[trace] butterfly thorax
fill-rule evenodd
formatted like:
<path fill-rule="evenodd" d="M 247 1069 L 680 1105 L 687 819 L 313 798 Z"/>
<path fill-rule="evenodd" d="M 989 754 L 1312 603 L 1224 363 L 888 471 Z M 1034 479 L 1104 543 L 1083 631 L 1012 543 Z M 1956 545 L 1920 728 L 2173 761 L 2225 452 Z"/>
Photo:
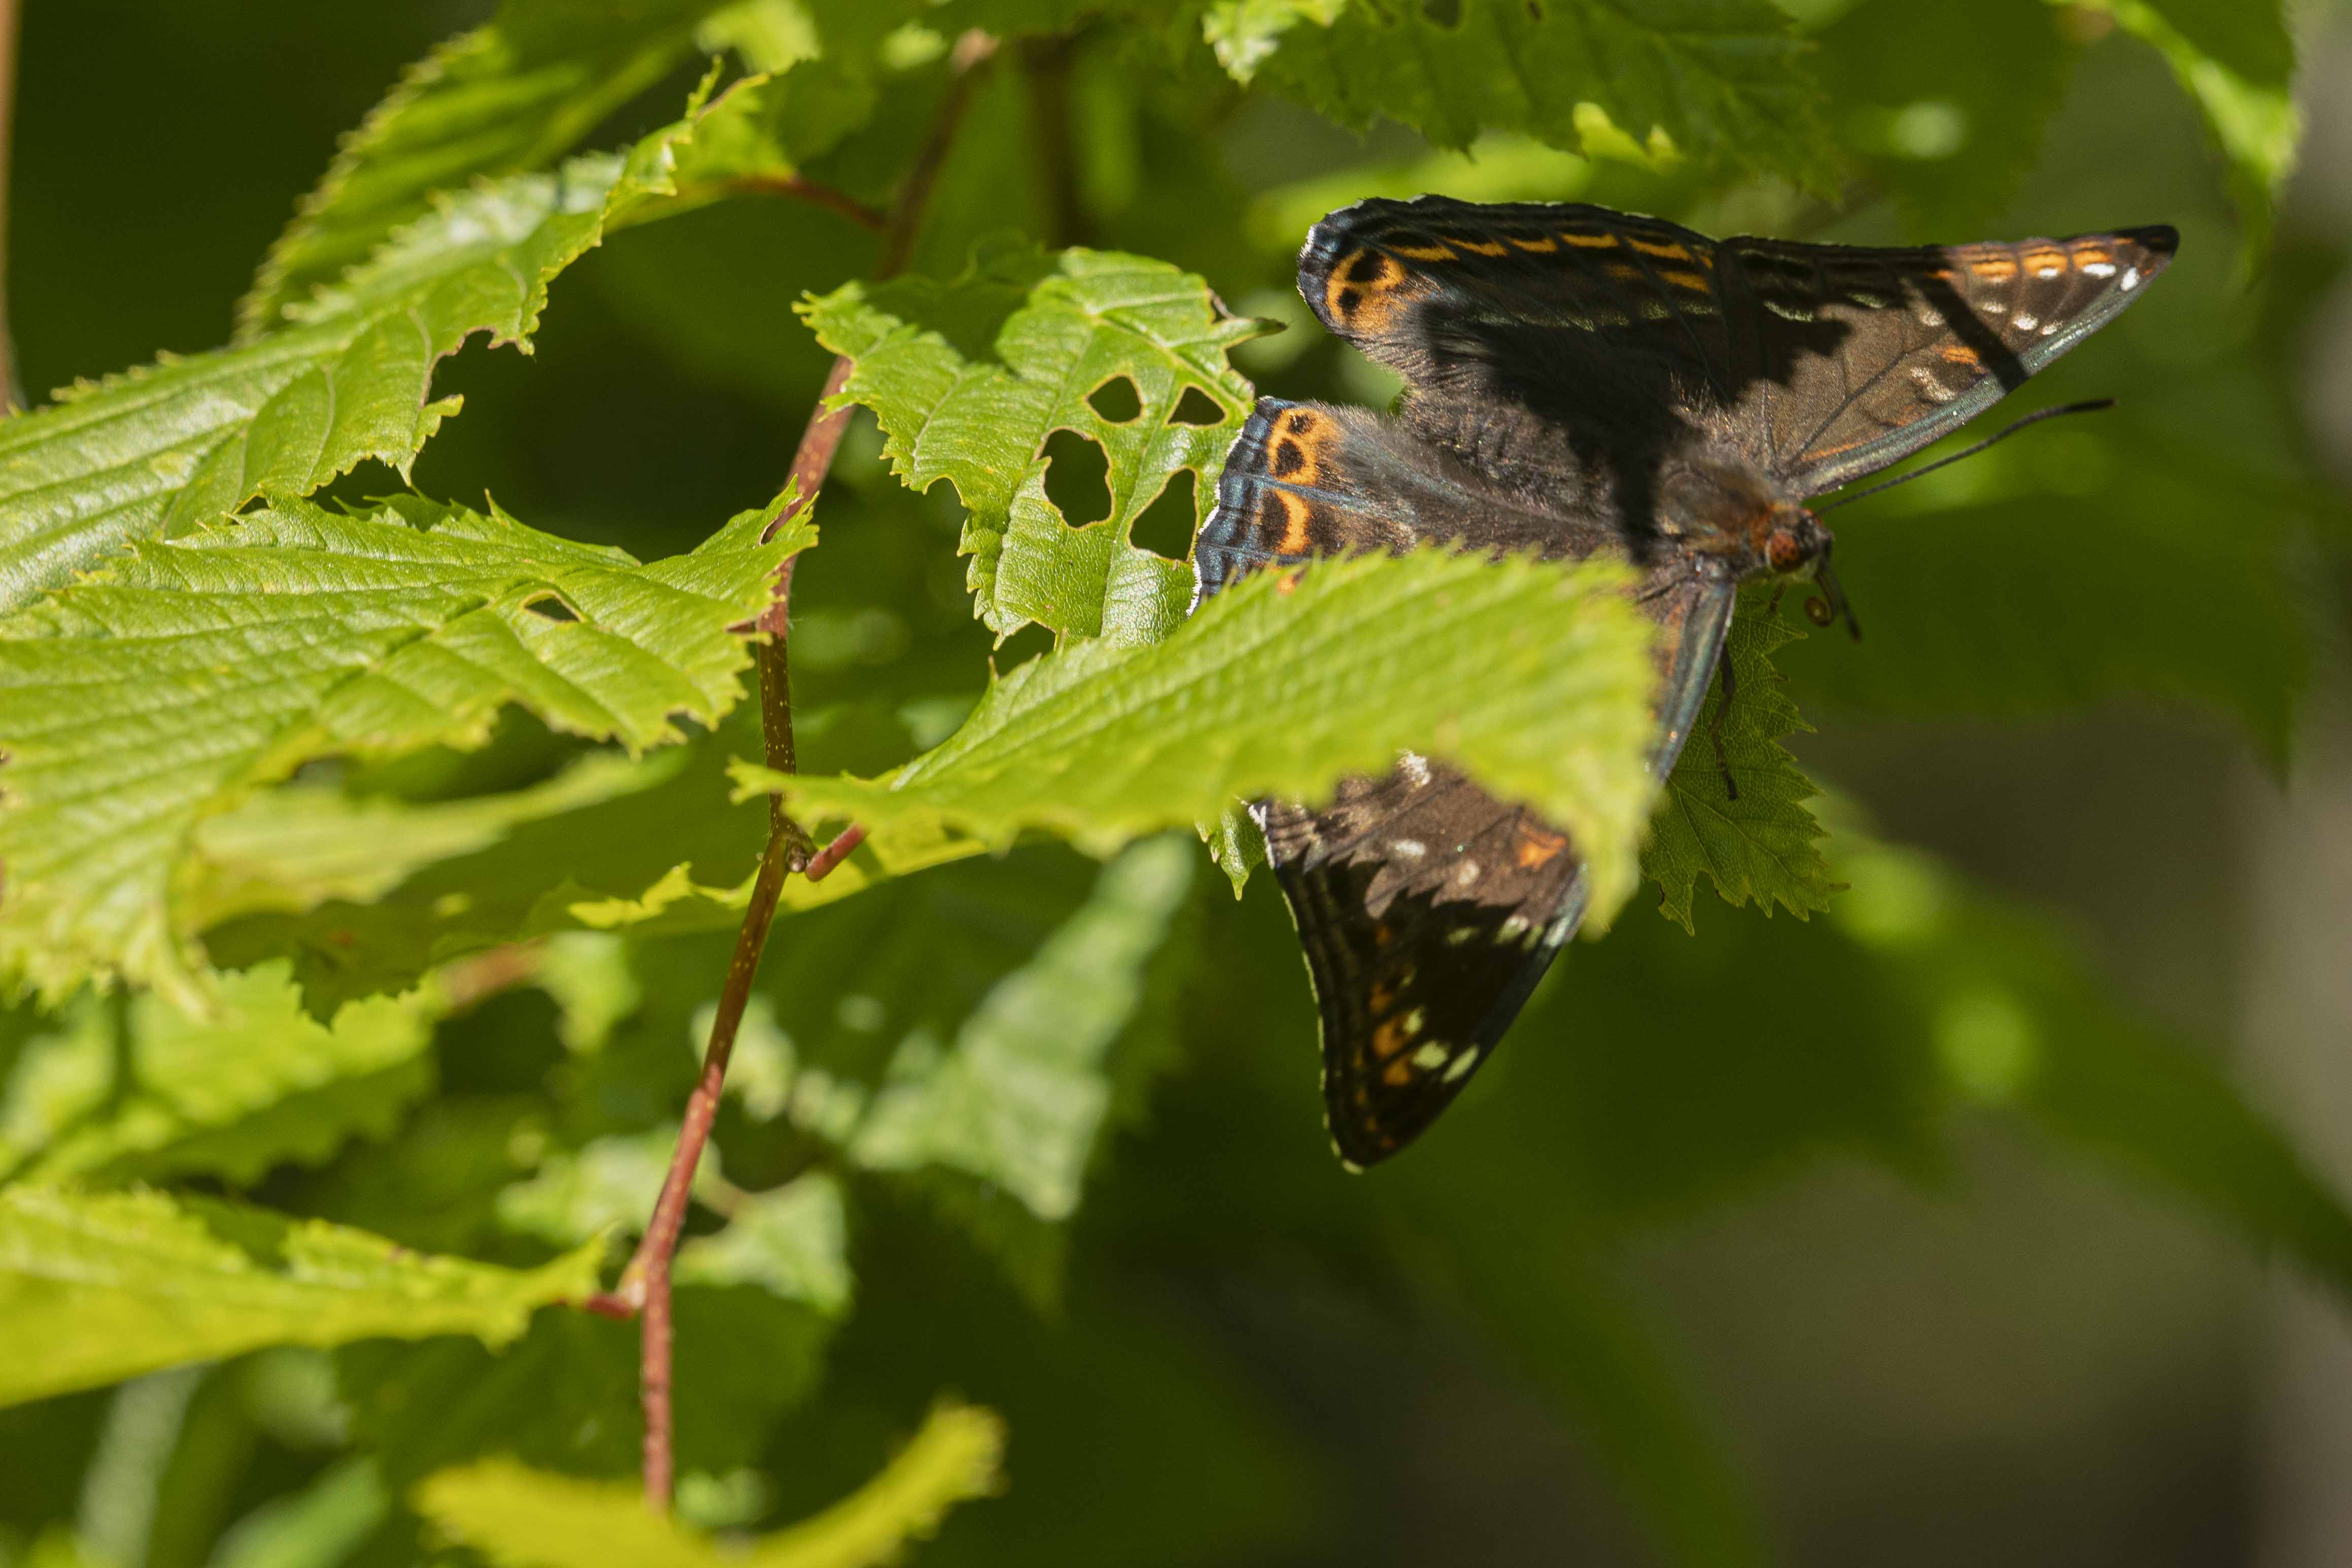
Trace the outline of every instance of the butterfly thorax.
<path fill-rule="evenodd" d="M 1812 574 L 1827 558 L 1833 541 L 1831 532 L 1792 491 L 1731 453 L 1702 451 L 1667 462 L 1659 477 L 1654 532 L 1669 548 L 1714 561 L 1737 580 Z"/>

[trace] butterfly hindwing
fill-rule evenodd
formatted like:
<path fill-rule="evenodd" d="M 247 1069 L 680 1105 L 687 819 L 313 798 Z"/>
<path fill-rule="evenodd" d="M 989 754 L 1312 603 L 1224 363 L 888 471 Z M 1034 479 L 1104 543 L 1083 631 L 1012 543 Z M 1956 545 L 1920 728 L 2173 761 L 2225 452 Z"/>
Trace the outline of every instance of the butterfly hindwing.
<path fill-rule="evenodd" d="M 1494 1047 L 1583 913 L 1582 860 L 1565 834 L 1523 808 L 1497 801 L 1456 771 L 1410 757 L 1381 779 L 1343 781 L 1332 804 L 1319 812 L 1270 801 L 1255 809 L 1300 934 L 1321 1016 L 1326 1105 L 1334 1141 L 1349 1162 L 1366 1166 L 1395 1152 L 1436 1117 Z M 1193 547 L 1199 599 L 1258 568 L 1370 550 L 1399 552 L 1427 542 L 1583 556 L 1618 541 L 1613 530 L 1527 504 L 1401 426 L 1358 410 L 1264 399 L 1236 440 L 1220 480 L 1217 504 Z M 1638 600 L 1663 628 L 1658 771 L 1669 769 L 1697 713 L 1730 616 L 1731 585 L 1685 561 L 1653 571 Z"/>
<path fill-rule="evenodd" d="M 2121 310 L 2169 262 L 2178 237 L 2160 226 L 2052 240 L 1941 247 L 1872 248 L 1745 238 L 1715 241 L 1674 225 L 1576 204 L 1477 205 L 1425 197 L 1363 202 L 1331 215 L 1311 230 L 1300 260 L 1299 288 L 1328 327 L 1405 378 L 1407 422 L 1509 487 L 1546 486 L 1605 468 L 1625 491 L 1620 510 L 1638 519 L 1655 464 L 1698 434 L 1723 441 L 1802 494 L 1816 494 L 1896 460 L 1970 418 Z"/>
<path fill-rule="evenodd" d="M 1327 1121 L 1337 1148 L 1349 1163 L 1366 1167 L 1397 1152 L 1440 1113 L 1494 1050 L 1552 961 L 1581 922 L 1586 889 L 1582 859 L 1567 833 L 1524 808 L 1497 801 L 1457 771 L 1409 756 L 1381 780 L 1344 780 L 1332 805 L 1319 812 L 1268 801 L 1255 809 L 1300 936 L 1319 1010 Z M 1662 693 L 1652 768 L 1660 778 L 1672 769 L 1700 709 L 1732 615 L 1733 585 L 1703 574 L 1667 572 L 1639 601 L 1661 625 Z"/>
<path fill-rule="evenodd" d="M 1217 501 L 1194 543 L 1195 607 L 1229 581 L 1264 566 L 1296 563 L 1313 557 L 1380 550 L 1397 553 L 1425 542 L 1450 542 L 1471 548 L 1529 550 L 1549 555 L 1589 552 L 1614 540 L 1605 528 L 1565 526 L 1560 515 L 1498 488 L 1475 470 L 1401 426 L 1360 409 L 1261 398 L 1233 446 L 1218 482 Z"/>

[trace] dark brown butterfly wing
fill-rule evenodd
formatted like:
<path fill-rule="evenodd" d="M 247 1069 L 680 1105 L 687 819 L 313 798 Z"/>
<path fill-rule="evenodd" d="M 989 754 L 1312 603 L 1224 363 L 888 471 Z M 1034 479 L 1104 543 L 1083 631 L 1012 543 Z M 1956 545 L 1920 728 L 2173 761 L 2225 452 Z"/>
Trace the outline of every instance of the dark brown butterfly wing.
<path fill-rule="evenodd" d="M 1406 417 L 1422 432 L 1507 485 L 1536 490 L 1564 473 L 1581 485 L 1597 468 L 1617 480 L 1621 521 L 1646 523 L 1649 479 L 1667 453 L 1699 436 L 1726 443 L 1801 494 L 1816 494 L 1895 461 L 1969 419 L 2127 306 L 2169 262 L 2178 237 L 2164 226 L 2015 244 L 1883 249 L 1744 238 L 1716 241 L 1675 225 L 1580 205 L 1477 205 L 1428 197 L 1363 202 L 1331 215 L 1311 230 L 1299 264 L 1300 289 L 1327 326 L 1407 380 Z"/>
<path fill-rule="evenodd" d="M 1327 1120 L 1342 1159 L 1363 1167 L 1394 1153 L 1435 1118 L 1492 1050 L 1585 911 L 1582 859 L 1565 833 L 1439 763 L 1409 756 L 1383 778 L 1347 780 L 1324 811 L 1268 801 L 1254 808 L 1301 937 L 1320 1013 Z M 1215 507 L 1194 547 L 1200 596 L 1258 567 L 1370 549 L 1398 552 L 1433 542 L 1579 557 L 1619 542 L 1615 531 L 1569 512 L 1538 512 L 1402 428 L 1356 410 L 1262 400 L 1227 458 Z M 1663 777 L 1695 723 L 1730 618 L 1733 585 L 1696 563 L 1677 560 L 1651 573 L 1640 602 L 1661 623 L 1664 688 L 1654 765 Z"/>

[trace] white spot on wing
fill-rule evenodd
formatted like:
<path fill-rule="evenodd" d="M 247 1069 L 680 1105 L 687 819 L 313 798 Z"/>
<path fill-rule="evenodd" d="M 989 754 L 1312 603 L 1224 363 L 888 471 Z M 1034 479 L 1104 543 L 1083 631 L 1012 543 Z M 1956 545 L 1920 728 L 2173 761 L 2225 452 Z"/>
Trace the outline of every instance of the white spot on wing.
<path fill-rule="evenodd" d="M 1506 919 L 1499 929 L 1496 938 L 1498 942 L 1507 942 L 1516 939 L 1528 929 L 1529 921 L 1521 915 L 1514 914 Z"/>
<path fill-rule="evenodd" d="M 1475 1047 L 1463 1052 L 1454 1058 L 1443 1075 L 1445 1082 L 1454 1082 L 1465 1076 L 1475 1068 L 1481 1055 L 1480 1049 Z"/>
<path fill-rule="evenodd" d="M 1426 785 L 1431 778 L 1428 760 L 1419 753 L 1405 752 L 1400 757 L 1399 767 L 1410 783 L 1417 786 Z"/>
<path fill-rule="evenodd" d="M 1420 841 L 1409 839 L 1391 840 L 1389 847 L 1391 854 L 1410 860 L 1418 860 L 1425 855 L 1427 847 Z"/>
<path fill-rule="evenodd" d="M 2040 279 L 2046 279 L 2059 276 L 2063 268 L 2055 265 L 2041 267 L 2035 269 L 2035 276 Z"/>
<path fill-rule="evenodd" d="M 1454 875 L 1454 880 L 1465 889 L 1475 882 L 1480 873 L 1481 867 L 1475 859 L 1465 858 L 1458 864 Z"/>
<path fill-rule="evenodd" d="M 1473 940 L 1476 933 L 1475 928 L 1465 926 L 1457 928 L 1448 932 L 1445 940 L 1449 946 L 1460 946 Z"/>
<path fill-rule="evenodd" d="M 2014 325 L 2021 331 L 2033 331 L 2039 324 L 2039 318 L 2029 312 L 2020 312 L 2014 319 Z"/>
<path fill-rule="evenodd" d="M 2112 263 L 2086 263 L 2079 269 L 2086 276 L 2095 279 L 2103 279 L 2114 276 L 2117 269 Z"/>
<path fill-rule="evenodd" d="M 2125 291 L 2129 291 L 2137 288 L 2140 280 L 2140 275 L 2137 267 L 2133 266 L 2126 268 L 2119 281 L 2119 288 Z"/>
<path fill-rule="evenodd" d="M 1419 1047 L 1411 1058 L 1415 1066 L 1424 1070 L 1433 1070 L 1444 1064 L 1448 1054 L 1444 1046 L 1431 1042 Z"/>
<path fill-rule="evenodd" d="M 1930 402 L 1940 404 L 1951 401 L 1957 395 L 1953 390 L 1942 384 L 1926 366 L 1913 366 L 1910 371 L 1911 377 L 1916 384 L 1921 395 Z"/>
<path fill-rule="evenodd" d="M 1403 1032 L 1408 1038 L 1419 1034 L 1425 1022 L 1425 1008 L 1416 1007 L 1403 1019 Z"/>

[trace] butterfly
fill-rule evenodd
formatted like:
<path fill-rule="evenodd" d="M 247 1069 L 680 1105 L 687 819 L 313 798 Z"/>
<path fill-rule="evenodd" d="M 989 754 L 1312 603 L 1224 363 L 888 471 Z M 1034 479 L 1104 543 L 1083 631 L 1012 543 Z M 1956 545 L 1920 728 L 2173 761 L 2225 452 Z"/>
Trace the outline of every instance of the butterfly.
<path fill-rule="evenodd" d="M 1262 398 L 1234 443 L 1193 549 L 1195 606 L 1243 574 L 1323 556 L 1444 543 L 1461 549 L 1629 561 L 1641 574 L 1635 602 L 1657 622 L 1660 682 L 1651 771 L 1663 781 L 1688 740 L 1720 659 L 1739 583 L 1769 577 L 1812 580 L 1816 620 L 1853 619 L 1831 567 L 1832 537 L 1805 501 L 1886 466 L 1957 428 L 2118 314 L 2166 268 L 2178 244 L 2169 226 L 1952 247 L 1870 248 L 1742 237 L 1717 241 L 1671 223 L 1583 205 L 1480 205 L 1430 196 L 1360 202 L 1313 226 L 1299 257 L 1298 288 L 1324 326 L 1403 378 L 1396 414 Z M 1252 806 L 1300 935 L 1319 1010 L 1328 1126 L 1342 1163 L 1360 1169 L 1394 1154 L 1434 1121 L 1492 1052 L 1585 910 L 1583 860 L 1567 834 L 1434 760 L 1408 752 L 1385 777 L 1347 779 L 1322 810 L 1269 800 Z"/>

